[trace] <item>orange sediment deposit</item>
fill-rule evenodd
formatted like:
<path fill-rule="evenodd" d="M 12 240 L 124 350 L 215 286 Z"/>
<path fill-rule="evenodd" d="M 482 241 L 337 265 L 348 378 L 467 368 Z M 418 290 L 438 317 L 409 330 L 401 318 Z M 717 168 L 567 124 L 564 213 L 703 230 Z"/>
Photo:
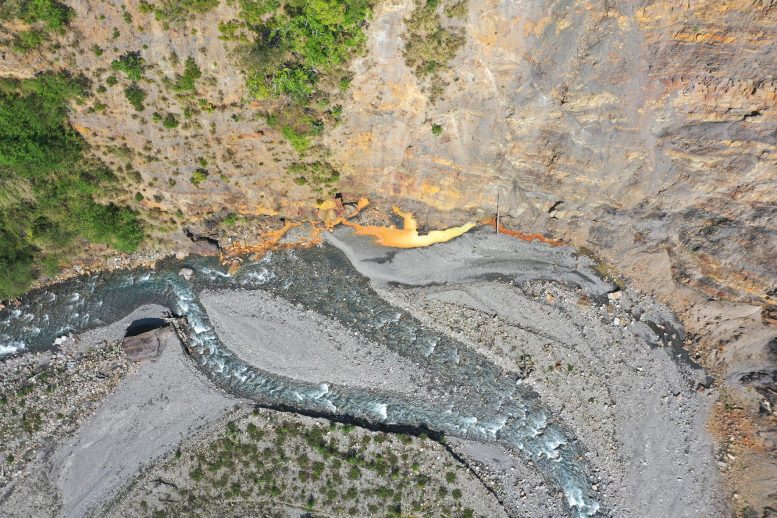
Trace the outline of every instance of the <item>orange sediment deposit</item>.
<path fill-rule="evenodd" d="M 290 248 L 291 246 L 284 246 L 280 242 L 288 231 L 301 225 L 301 222 L 286 222 L 282 228 L 275 230 L 270 230 L 264 233 L 262 241 L 248 244 L 246 243 L 234 243 L 224 248 L 221 255 L 222 262 L 231 263 L 233 267 L 238 264 L 233 261 L 240 256 L 251 254 L 255 256 L 262 255 L 271 250 L 275 249 Z M 303 243 L 296 243 L 292 246 L 299 246 Z"/>
<path fill-rule="evenodd" d="M 374 238 L 377 243 L 383 246 L 398 248 L 411 248 L 424 247 L 449 241 L 462 235 L 476 226 L 476 223 L 467 223 L 461 226 L 440 230 L 435 230 L 423 235 L 419 234 L 417 228 L 417 221 L 412 213 L 403 211 L 397 207 L 393 207 L 393 212 L 403 218 L 403 228 L 399 229 L 394 226 L 387 227 L 371 226 L 362 226 L 345 219 L 340 223 L 354 229 L 357 235 L 370 236 Z"/>
<path fill-rule="evenodd" d="M 260 241 L 252 243 L 235 243 L 224 247 L 221 256 L 221 261 L 230 264 L 232 270 L 239 265 L 239 258 L 246 255 L 261 256 L 271 250 L 279 250 L 313 246 L 321 242 L 321 232 L 324 228 L 329 229 L 357 215 L 369 205 L 369 200 L 361 197 L 350 212 L 348 213 L 340 200 L 326 200 L 318 205 L 319 213 L 319 220 L 286 221 L 282 228 L 265 232 Z M 298 240 L 286 243 L 280 243 L 289 231 L 309 223 L 311 230 L 308 235 Z"/>
<path fill-rule="evenodd" d="M 539 241 L 554 246 L 559 246 L 564 243 L 562 241 L 549 238 L 546 237 L 541 234 L 535 233 L 529 234 L 507 228 L 500 224 L 498 231 L 501 234 L 507 235 L 522 240 L 531 242 L 532 241 Z M 495 218 L 490 218 L 482 222 L 485 225 L 496 227 L 496 222 Z"/>

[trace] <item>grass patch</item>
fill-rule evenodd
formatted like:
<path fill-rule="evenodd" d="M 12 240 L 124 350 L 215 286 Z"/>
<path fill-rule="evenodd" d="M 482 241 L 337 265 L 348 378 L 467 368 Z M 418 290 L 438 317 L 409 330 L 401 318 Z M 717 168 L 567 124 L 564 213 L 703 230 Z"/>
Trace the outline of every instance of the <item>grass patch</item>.
<path fill-rule="evenodd" d="M 143 230 L 136 213 L 128 208 L 112 204 L 102 205 L 94 197 L 105 193 L 115 182 L 115 177 L 104 165 L 84 157 L 85 143 L 67 122 L 68 101 L 84 95 L 84 85 L 64 74 L 42 74 L 30 80 L 0 79 L 0 273 L 0 298 L 15 296 L 24 291 L 35 276 L 45 270 L 49 272 L 56 270 L 57 264 L 83 250 L 78 238 L 107 244 L 121 251 L 135 250 L 143 238 Z"/>
<path fill-rule="evenodd" d="M 156 7 L 149 7 L 152 5 L 144 1 L 144 8 L 153 11 L 157 19 L 172 22 L 179 22 L 196 15 L 207 13 L 219 5 L 220 0 L 164 0 Z"/>
<path fill-rule="evenodd" d="M 12 42 L 12 46 L 13 50 L 19 53 L 24 53 L 37 48 L 41 46 L 43 42 L 47 39 L 47 35 L 42 31 L 35 29 L 26 31 L 22 31 L 16 34 Z"/>
<path fill-rule="evenodd" d="M 317 161 L 312 163 L 295 163 L 288 167 L 288 172 L 294 175 L 296 183 L 303 185 L 310 184 L 314 186 L 333 186 L 340 180 L 340 174 L 331 164 L 321 161 Z"/>
<path fill-rule="evenodd" d="M 63 3 L 52 0 L 7 0 L 0 3 L 0 20 L 20 19 L 30 25 L 30 29 L 16 33 L 11 43 L 12 48 L 15 52 L 24 53 L 40 47 L 49 37 L 52 32 L 62 33 L 74 16 L 74 11 Z"/>

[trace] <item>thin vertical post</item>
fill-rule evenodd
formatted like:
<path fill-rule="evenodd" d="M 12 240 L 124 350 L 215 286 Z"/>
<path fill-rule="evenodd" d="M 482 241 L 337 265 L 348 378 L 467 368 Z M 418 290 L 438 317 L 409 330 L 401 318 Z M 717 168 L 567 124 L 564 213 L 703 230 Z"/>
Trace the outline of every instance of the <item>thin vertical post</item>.
<path fill-rule="evenodd" d="M 496 223 L 495 227 L 496 231 L 496 234 L 499 234 L 500 212 L 500 191 L 498 191 L 497 196 L 496 217 Z"/>

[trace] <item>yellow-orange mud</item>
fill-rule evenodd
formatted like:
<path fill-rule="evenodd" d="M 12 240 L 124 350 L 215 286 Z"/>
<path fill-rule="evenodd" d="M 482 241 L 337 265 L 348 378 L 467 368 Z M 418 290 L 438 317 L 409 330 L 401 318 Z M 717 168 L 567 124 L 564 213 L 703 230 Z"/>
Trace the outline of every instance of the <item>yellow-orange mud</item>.
<path fill-rule="evenodd" d="M 549 238 L 537 233 L 529 234 L 513 230 L 500 225 L 498 230 L 500 235 L 501 234 L 507 235 L 522 240 L 531 242 L 532 241 L 539 241 L 554 246 L 559 246 L 564 243 L 561 241 Z M 495 218 L 491 218 L 483 222 L 484 225 L 492 226 L 496 228 L 496 222 Z"/>
<path fill-rule="evenodd" d="M 393 212 L 403 218 L 403 228 L 399 229 L 395 227 L 363 226 L 344 219 L 341 223 L 354 229 L 357 235 L 370 236 L 374 238 L 377 243 L 383 246 L 399 248 L 415 248 L 429 246 L 433 244 L 446 242 L 463 234 L 475 227 L 475 223 L 467 223 L 461 226 L 440 230 L 434 230 L 424 235 L 419 234 L 417 228 L 417 221 L 412 213 L 403 211 L 397 207 L 393 207 Z"/>

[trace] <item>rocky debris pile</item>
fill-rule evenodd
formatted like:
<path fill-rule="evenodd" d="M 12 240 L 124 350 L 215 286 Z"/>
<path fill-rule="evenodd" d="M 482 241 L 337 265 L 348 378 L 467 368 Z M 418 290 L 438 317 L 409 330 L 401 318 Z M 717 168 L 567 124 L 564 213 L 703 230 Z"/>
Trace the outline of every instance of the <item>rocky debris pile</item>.
<path fill-rule="evenodd" d="M 710 498 L 711 488 L 719 487 L 722 491 L 706 423 L 715 392 L 702 387 L 710 383 L 706 375 L 678 351 L 684 335 L 667 308 L 630 290 L 614 291 L 602 300 L 592 300 L 583 290 L 552 281 L 532 281 L 520 283 L 484 281 L 417 288 L 380 289 L 381 296 L 410 312 L 426 324 L 464 342 L 508 371 L 518 373 L 522 381 L 536 390 L 549 410 L 548 417 L 570 431 L 584 445 L 593 483 L 605 509 L 618 515 L 631 515 L 649 505 L 657 515 L 677 516 L 721 513 L 725 506 L 720 498 Z M 529 482 L 534 474 L 515 463 L 516 470 L 492 462 L 493 454 L 478 455 L 466 450 L 462 452 L 482 464 L 478 473 L 492 484 L 507 506 L 529 516 L 556 515 L 551 508 L 545 513 L 534 512 L 546 503 L 545 491 L 553 491 Z M 654 472 L 657 483 L 644 485 L 645 475 Z M 681 490 L 673 483 L 679 479 L 684 481 Z M 661 449 L 645 446 L 661 444 Z"/>

